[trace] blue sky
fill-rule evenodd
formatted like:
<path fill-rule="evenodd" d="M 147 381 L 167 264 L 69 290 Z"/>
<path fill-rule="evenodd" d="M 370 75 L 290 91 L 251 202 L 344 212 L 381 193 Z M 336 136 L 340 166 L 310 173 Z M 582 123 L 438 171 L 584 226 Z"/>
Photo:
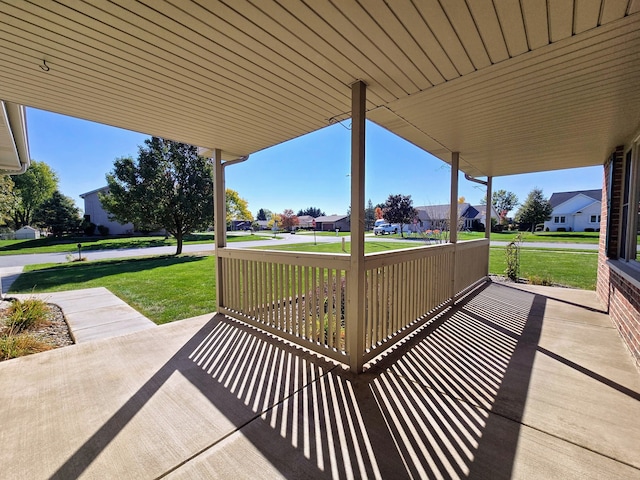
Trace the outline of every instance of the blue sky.
<path fill-rule="evenodd" d="M 248 162 L 227 167 L 227 187 L 235 190 L 248 201 L 250 210 L 254 215 L 261 207 L 278 213 L 287 208 L 297 211 L 311 206 L 320 208 L 328 214 L 344 214 L 349 206 L 349 179 L 350 132 L 343 125 L 337 124 L 313 133 L 253 154 Z M 105 176 L 112 168 L 115 159 L 124 156 L 137 156 L 138 146 L 143 144 L 147 135 L 29 108 L 27 118 L 31 158 L 49 164 L 59 176 L 61 192 L 75 200 L 79 208 L 84 207 L 79 195 L 106 185 Z M 366 199 L 371 199 L 374 204 L 384 202 L 389 194 L 411 194 L 415 206 L 449 203 L 449 166 L 425 152 L 370 122 L 367 126 L 366 157 Z M 512 190 L 522 202 L 533 187 L 540 187 L 548 198 L 553 192 L 602 188 L 602 166 L 494 178 L 494 189 Z M 484 194 L 484 188 L 467 181 L 461 175 L 459 195 L 475 205 Z"/>

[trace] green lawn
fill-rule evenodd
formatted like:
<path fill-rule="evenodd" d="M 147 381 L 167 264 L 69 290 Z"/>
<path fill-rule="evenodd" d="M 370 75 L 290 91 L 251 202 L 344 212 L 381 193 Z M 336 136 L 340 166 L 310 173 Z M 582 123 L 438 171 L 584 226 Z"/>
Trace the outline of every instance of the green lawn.
<path fill-rule="evenodd" d="M 537 277 L 558 284 L 591 290 L 595 289 L 597 265 L 597 252 L 578 250 L 560 250 L 521 248 L 521 260 L 520 277 L 525 278 Z M 343 253 L 341 243 L 321 243 L 316 245 L 306 243 L 304 244 L 276 245 L 267 247 L 255 247 L 261 249 L 306 252 Z M 375 242 L 367 241 L 365 245 L 365 253 L 371 253 L 419 246 L 413 242 Z M 491 247 L 490 252 L 490 273 L 494 274 L 503 275 L 506 267 L 505 252 L 505 247 Z M 345 242 L 346 251 L 350 252 L 350 242 Z"/>
<path fill-rule="evenodd" d="M 93 236 L 91 237 L 64 237 L 60 238 L 50 237 L 33 240 L 0 240 L 0 255 L 32 254 L 41 253 L 77 252 L 77 244 L 81 243 L 83 251 L 141 248 L 164 246 L 176 246 L 176 239 L 172 237 L 167 239 L 163 236 L 115 237 L 105 237 Z M 214 234 L 195 234 L 185 237 L 184 244 L 201 244 L 212 243 L 214 239 Z M 226 236 L 228 242 L 259 240 L 271 238 L 271 236 L 236 234 L 230 233 Z"/>
<path fill-rule="evenodd" d="M 336 236 L 336 235 L 335 231 L 316 231 L 315 234 L 317 236 Z M 298 230 L 295 234 L 302 235 L 308 235 L 313 236 L 315 232 L 311 231 L 303 230 Z M 343 237 L 349 237 L 351 232 L 341 231 L 339 233 L 338 231 L 338 236 Z"/>
<path fill-rule="evenodd" d="M 24 272 L 12 286 L 10 291 L 14 293 L 49 292 L 98 287 L 105 287 L 128 304 L 158 324 L 174 321 L 215 311 L 215 264 L 213 256 L 162 256 L 152 257 L 52 265 L 34 265 L 26 267 Z"/>
<path fill-rule="evenodd" d="M 10 293 L 48 292 L 97 287 L 106 287 L 120 298 L 158 324 L 208 313 L 215 311 L 215 264 L 213 256 L 184 256 L 150 257 L 50 265 L 34 265 L 26 267 L 24 272 L 11 287 Z M 593 290 L 596 282 L 597 252 L 523 248 L 521 252 L 520 277 L 527 278 L 534 276 L 564 285 Z M 264 249 L 310 252 L 342 253 L 340 243 L 322 243 L 317 245 L 305 244 L 275 246 Z M 366 253 L 392 250 L 417 246 L 415 242 L 365 242 Z M 490 252 L 490 273 L 503 275 L 505 268 L 505 247 L 491 247 Z"/>
<path fill-rule="evenodd" d="M 313 243 L 287 244 L 259 247 L 252 247 L 256 249 L 286 251 L 322 253 L 350 253 L 350 242 L 345 242 L 345 252 L 342 251 L 342 245 L 340 241 L 339 243 L 319 243 L 315 245 Z M 404 248 L 409 248 L 422 246 L 413 242 L 379 242 L 367 241 L 365 244 L 365 253 L 371 253 L 396 250 Z"/>
<path fill-rule="evenodd" d="M 584 289 L 595 290 L 596 284 L 598 252 L 582 251 L 523 248 L 522 247 L 520 261 L 520 277 L 530 279 L 534 277 L 545 279 L 557 284 Z M 503 275 L 506 268 L 505 247 L 491 247 L 490 252 L 490 273 Z"/>

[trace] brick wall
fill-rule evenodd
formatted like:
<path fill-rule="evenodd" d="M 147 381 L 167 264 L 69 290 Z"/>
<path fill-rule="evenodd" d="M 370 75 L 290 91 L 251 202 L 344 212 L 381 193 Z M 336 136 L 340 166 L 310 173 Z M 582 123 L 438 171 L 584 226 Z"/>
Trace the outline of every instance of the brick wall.
<path fill-rule="evenodd" d="M 622 169 L 623 147 L 618 147 L 610 159 L 605 163 L 604 168 L 600 240 L 597 286 L 596 290 L 601 301 L 607 306 L 610 317 L 634 359 L 637 367 L 640 368 L 640 287 L 625 276 L 610 267 L 606 259 L 616 259 L 618 250 L 620 229 L 620 211 L 622 184 Z M 611 231 L 608 248 L 606 248 L 607 226 Z M 609 189 L 611 193 L 611 209 L 608 208 Z M 611 177 L 613 188 L 608 184 Z M 610 222 L 608 216 L 609 212 L 611 216 Z M 612 167 L 614 170 L 610 176 Z"/>

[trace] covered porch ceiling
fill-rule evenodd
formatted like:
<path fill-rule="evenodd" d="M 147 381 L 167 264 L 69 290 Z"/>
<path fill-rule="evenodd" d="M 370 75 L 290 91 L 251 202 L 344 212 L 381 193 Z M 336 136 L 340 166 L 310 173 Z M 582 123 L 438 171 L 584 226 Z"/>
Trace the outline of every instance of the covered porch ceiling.
<path fill-rule="evenodd" d="M 3 100 L 224 151 L 224 160 L 244 156 L 350 117 L 350 84 L 361 79 L 368 85 L 367 118 L 448 162 L 452 151 L 460 151 L 460 169 L 473 176 L 496 176 L 601 164 L 613 147 L 626 141 L 640 125 L 640 0 L 523 0 L 516 2 L 501 0 L 347 0 L 333 1 L 259 0 L 180 0 L 42 1 L 0 0 L 0 96 Z"/>

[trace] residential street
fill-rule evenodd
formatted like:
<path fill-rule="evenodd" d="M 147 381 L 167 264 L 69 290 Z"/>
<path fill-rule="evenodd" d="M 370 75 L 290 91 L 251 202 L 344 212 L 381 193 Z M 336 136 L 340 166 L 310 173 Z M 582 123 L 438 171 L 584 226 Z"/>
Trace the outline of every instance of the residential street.
<path fill-rule="evenodd" d="M 87 251 L 82 252 L 82 256 L 89 260 L 93 260 L 153 255 L 170 255 L 175 252 L 176 246 L 168 246 L 164 247 L 151 247 L 147 248 Z M 66 263 L 68 254 L 78 255 L 76 251 L 67 253 L 57 253 L 27 254 L 0 256 L 0 268 L 46 263 Z M 297 234 L 295 235 L 282 235 L 276 239 L 241 242 L 233 242 L 229 246 L 241 248 L 246 248 L 280 244 L 307 243 L 313 242 L 313 235 L 305 234 Z M 597 251 L 599 245 L 584 244 L 534 242 L 523 242 L 522 247 L 534 248 L 575 249 Z M 214 243 L 206 244 L 183 245 L 183 253 L 214 252 Z M 317 235 L 315 240 L 319 243 L 333 243 L 340 242 L 343 237 L 348 242 L 350 237 L 323 236 Z M 389 242 L 408 241 L 401 239 L 394 239 L 382 236 L 375 236 L 369 234 L 365 237 L 365 241 L 380 241 Z M 507 242 L 493 241 L 491 246 L 506 246 Z M 416 241 L 416 246 L 420 246 L 422 242 Z"/>

